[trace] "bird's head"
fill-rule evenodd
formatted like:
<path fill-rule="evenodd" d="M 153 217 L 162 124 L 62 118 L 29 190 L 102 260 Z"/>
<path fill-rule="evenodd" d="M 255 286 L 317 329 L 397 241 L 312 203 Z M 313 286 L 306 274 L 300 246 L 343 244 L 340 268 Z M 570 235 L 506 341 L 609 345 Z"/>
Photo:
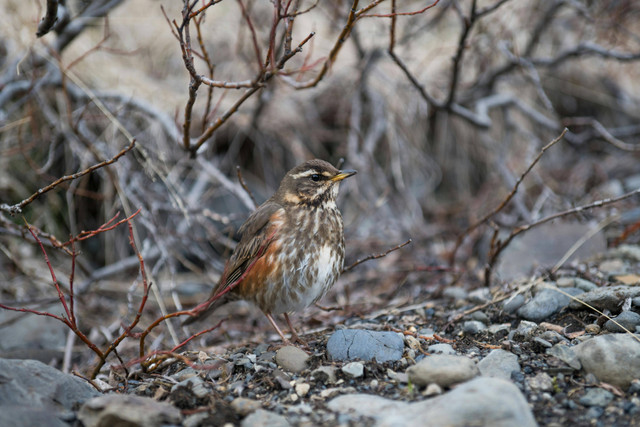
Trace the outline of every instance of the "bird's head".
<path fill-rule="evenodd" d="M 304 204 L 317 206 L 329 201 L 334 201 L 338 193 L 339 184 L 342 180 L 355 174 L 356 170 L 339 170 L 326 161 L 315 159 L 306 162 L 294 168 L 287 173 L 282 181 L 276 194 L 282 203 L 295 205 Z"/>

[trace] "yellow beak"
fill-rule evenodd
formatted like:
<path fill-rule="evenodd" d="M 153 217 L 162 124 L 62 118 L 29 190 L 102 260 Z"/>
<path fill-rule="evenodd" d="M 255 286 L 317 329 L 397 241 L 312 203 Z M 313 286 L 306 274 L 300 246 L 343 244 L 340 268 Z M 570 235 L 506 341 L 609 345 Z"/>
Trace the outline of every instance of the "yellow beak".
<path fill-rule="evenodd" d="M 331 178 L 330 179 L 331 181 L 336 182 L 340 181 L 351 176 L 356 174 L 358 172 L 355 170 L 340 170 L 338 174 Z"/>

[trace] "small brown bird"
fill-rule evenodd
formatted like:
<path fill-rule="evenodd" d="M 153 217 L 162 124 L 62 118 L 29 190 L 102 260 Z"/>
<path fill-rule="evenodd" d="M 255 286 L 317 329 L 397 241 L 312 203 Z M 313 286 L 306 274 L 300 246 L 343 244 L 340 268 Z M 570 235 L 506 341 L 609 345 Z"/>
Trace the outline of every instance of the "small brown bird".
<path fill-rule="evenodd" d="M 289 343 L 272 316 L 283 313 L 295 342 L 300 340 L 290 322 L 288 313 L 302 310 L 323 297 L 336 281 L 343 267 L 345 251 L 342 216 L 335 203 L 341 180 L 356 174 L 356 170 L 339 170 L 327 162 L 315 158 L 290 170 L 282 180 L 276 193 L 256 210 L 239 229 L 241 238 L 225 267 L 224 273 L 213 291 L 209 300 L 194 310 L 196 314 L 183 323 L 188 324 L 209 314 L 230 299 L 239 298 L 253 302 L 262 310 L 285 343 Z"/>

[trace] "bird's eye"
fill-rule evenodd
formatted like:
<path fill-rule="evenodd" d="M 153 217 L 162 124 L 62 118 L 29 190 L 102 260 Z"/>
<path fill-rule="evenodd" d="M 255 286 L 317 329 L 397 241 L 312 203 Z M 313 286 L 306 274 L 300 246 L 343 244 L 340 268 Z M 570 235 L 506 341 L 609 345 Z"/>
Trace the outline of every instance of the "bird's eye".
<path fill-rule="evenodd" d="M 320 175 L 318 174 L 312 174 L 310 177 L 311 180 L 315 182 L 319 181 L 320 179 Z"/>

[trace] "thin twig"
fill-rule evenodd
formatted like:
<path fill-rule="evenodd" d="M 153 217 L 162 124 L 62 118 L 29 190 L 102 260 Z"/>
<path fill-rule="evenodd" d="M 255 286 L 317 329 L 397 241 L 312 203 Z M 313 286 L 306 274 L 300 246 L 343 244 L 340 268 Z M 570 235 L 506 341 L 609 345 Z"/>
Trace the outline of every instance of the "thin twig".
<path fill-rule="evenodd" d="M 413 239 L 409 239 L 401 244 L 395 246 L 382 253 L 372 254 L 366 257 L 360 259 L 356 261 L 352 264 L 344 268 L 341 273 L 344 273 L 351 270 L 356 266 L 367 261 L 374 259 L 382 258 L 390 253 L 399 249 L 411 243 Z"/>
<path fill-rule="evenodd" d="M 254 207 L 258 207 L 258 204 L 252 193 L 245 183 L 243 178 L 242 175 L 240 166 L 236 166 L 236 169 L 239 182 L 242 187 L 251 199 L 253 201 Z"/>

